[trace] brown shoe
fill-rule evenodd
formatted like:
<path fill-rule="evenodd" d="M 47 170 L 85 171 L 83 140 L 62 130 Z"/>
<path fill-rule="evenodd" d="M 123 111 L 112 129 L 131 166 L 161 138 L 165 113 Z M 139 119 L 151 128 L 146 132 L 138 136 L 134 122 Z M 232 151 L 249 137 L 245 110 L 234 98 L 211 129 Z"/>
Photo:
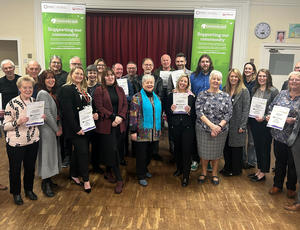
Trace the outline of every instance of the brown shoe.
<path fill-rule="evenodd" d="M 290 205 L 286 205 L 284 208 L 289 211 L 300 211 L 300 203 L 294 203 Z"/>
<path fill-rule="evenodd" d="M 116 187 L 115 188 L 115 192 L 116 194 L 120 194 L 122 191 L 122 189 L 124 185 L 123 181 L 117 181 Z"/>
<path fill-rule="evenodd" d="M 283 191 L 279 188 L 274 186 L 275 187 L 273 187 L 269 190 L 269 194 L 272 195 L 278 194 L 279 193 Z"/>
<path fill-rule="evenodd" d="M 7 186 L 0 184 L 0 190 L 7 190 L 9 188 Z"/>
<path fill-rule="evenodd" d="M 287 197 L 291 199 L 295 198 L 296 194 L 297 193 L 293 190 L 289 190 L 288 188 L 287 193 Z"/>

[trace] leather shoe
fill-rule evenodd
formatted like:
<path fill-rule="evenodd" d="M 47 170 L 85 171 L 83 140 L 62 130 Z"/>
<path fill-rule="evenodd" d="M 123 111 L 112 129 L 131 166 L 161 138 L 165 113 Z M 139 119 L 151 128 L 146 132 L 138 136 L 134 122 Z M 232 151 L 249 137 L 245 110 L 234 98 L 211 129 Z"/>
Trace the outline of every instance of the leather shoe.
<path fill-rule="evenodd" d="M 243 169 L 249 169 L 254 168 L 256 167 L 247 163 L 244 163 L 243 165 Z"/>
<path fill-rule="evenodd" d="M 181 186 L 182 184 L 182 187 L 187 187 L 189 182 L 189 178 L 183 178 L 182 182 Z"/>
<path fill-rule="evenodd" d="M 25 191 L 25 197 L 29 198 L 31 200 L 37 200 L 38 198 L 36 194 L 32 191 Z"/>
<path fill-rule="evenodd" d="M 173 176 L 177 177 L 181 175 L 183 173 L 179 170 L 176 170 L 173 174 Z"/>
<path fill-rule="evenodd" d="M 23 202 L 22 198 L 20 194 L 16 194 L 18 195 L 13 195 L 14 201 L 16 205 L 22 205 L 23 203 Z"/>
<path fill-rule="evenodd" d="M 286 205 L 284 208 L 289 211 L 300 211 L 300 203 L 294 203 L 290 205 Z"/>
<path fill-rule="evenodd" d="M 252 173 L 247 175 L 248 178 L 257 177 L 256 174 L 257 173 Z"/>
<path fill-rule="evenodd" d="M 288 189 L 287 192 L 287 197 L 291 199 L 295 198 L 296 194 L 297 193 L 293 190 Z"/>
<path fill-rule="evenodd" d="M 273 186 L 269 191 L 270 196 L 271 195 L 274 195 L 282 192 L 282 189 L 281 189 L 277 187 Z"/>
<path fill-rule="evenodd" d="M 252 177 L 251 180 L 252 182 L 256 182 L 265 181 L 266 179 L 266 177 L 264 176 L 260 178 L 259 179 L 256 175 L 256 177 Z"/>
<path fill-rule="evenodd" d="M 123 181 L 117 181 L 116 187 L 115 188 L 115 192 L 116 194 L 120 194 L 122 191 L 124 185 Z"/>
<path fill-rule="evenodd" d="M 43 180 L 42 185 L 42 190 L 44 194 L 48 197 L 53 197 L 55 195 L 53 191 L 52 190 L 50 182 L 44 182 Z"/>

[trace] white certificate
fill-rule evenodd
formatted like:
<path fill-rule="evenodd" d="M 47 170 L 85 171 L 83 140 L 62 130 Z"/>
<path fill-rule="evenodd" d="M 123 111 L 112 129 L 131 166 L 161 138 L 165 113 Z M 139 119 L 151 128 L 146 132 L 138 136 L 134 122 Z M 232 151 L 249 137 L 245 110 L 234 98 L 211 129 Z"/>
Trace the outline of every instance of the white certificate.
<path fill-rule="evenodd" d="M 174 71 L 171 73 L 173 85 L 175 89 L 176 88 L 176 84 L 179 77 L 183 74 L 184 74 L 184 70 L 178 70 Z"/>
<path fill-rule="evenodd" d="M 267 99 L 260 98 L 254 97 L 253 96 L 250 108 L 249 117 L 255 118 L 258 117 L 263 117 L 265 115 L 265 111 L 267 102 Z"/>
<path fill-rule="evenodd" d="M 176 106 L 176 109 L 172 112 L 175 113 L 186 113 L 185 108 L 188 104 L 188 94 L 186 93 L 173 93 L 173 104 L 177 105 Z"/>
<path fill-rule="evenodd" d="M 275 128 L 276 129 L 283 130 L 283 128 L 285 124 L 287 118 L 290 110 L 289 108 L 275 105 L 273 108 L 269 121 L 267 125 L 267 127 Z"/>
<path fill-rule="evenodd" d="M 163 86 L 166 87 L 167 87 L 168 84 L 168 80 L 171 73 L 171 71 L 160 71 L 160 77 L 162 78 L 163 82 Z"/>
<path fill-rule="evenodd" d="M 32 102 L 27 105 L 27 112 L 26 116 L 30 119 L 26 122 L 26 126 L 28 127 L 33 126 L 42 125 L 44 124 L 44 120 L 42 117 L 44 113 L 44 101 L 39 101 L 35 102 Z"/>
<path fill-rule="evenodd" d="M 92 107 L 90 106 L 86 106 L 83 110 L 79 111 L 79 114 L 80 126 L 84 133 L 85 132 L 92 130 L 96 128 L 95 123 L 93 118 L 93 114 Z"/>
<path fill-rule="evenodd" d="M 0 93 L 0 110 L 3 110 L 2 105 L 2 93 Z"/>
<path fill-rule="evenodd" d="M 129 94 L 128 85 L 127 79 L 125 78 L 123 79 L 117 79 L 117 82 L 120 87 L 123 88 L 124 91 L 126 96 L 130 95 Z"/>

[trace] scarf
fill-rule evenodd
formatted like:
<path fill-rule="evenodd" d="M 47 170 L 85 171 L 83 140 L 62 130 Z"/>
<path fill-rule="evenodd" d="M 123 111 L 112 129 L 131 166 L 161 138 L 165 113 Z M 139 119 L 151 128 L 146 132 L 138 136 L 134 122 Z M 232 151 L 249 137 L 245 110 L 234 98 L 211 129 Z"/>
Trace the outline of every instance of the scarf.
<path fill-rule="evenodd" d="M 141 92 L 143 109 L 144 122 L 143 120 L 144 125 L 143 125 L 145 129 L 153 129 L 153 108 L 149 98 L 148 97 L 145 92 L 143 88 L 140 92 Z M 155 127 L 157 131 L 161 130 L 161 112 L 162 108 L 161 107 L 161 103 L 157 95 L 153 92 L 154 105 L 155 119 Z"/>

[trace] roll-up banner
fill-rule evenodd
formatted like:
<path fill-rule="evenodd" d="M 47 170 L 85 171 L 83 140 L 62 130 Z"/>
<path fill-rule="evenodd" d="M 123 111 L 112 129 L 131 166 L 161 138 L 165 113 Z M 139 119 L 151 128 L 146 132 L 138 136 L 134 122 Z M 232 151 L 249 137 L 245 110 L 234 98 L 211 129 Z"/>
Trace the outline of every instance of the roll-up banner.
<path fill-rule="evenodd" d="M 223 84 L 225 84 L 227 74 L 229 69 L 231 58 L 233 38 L 236 10 L 210 9 L 204 9 L 195 9 L 194 14 L 194 18 L 193 39 L 192 48 L 191 69 L 194 70 L 197 68 L 198 61 L 201 55 L 208 54 L 211 58 L 213 62 L 214 69 L 222 72 L 223 78 Z"/>
<path fill-rule="evenodd" d="M 45 64 L 45 68 L 48 68 L 51 56 L 56 55 L 61 57 L 62 59 L 63 68 L 65 71 L 69 71 L 69 61 L 73 56 L 77 56 L 81 58 L 82 64 L 85 69 L 86 63 L 86 10 L 85 5 L 64 4 L 48 3 L 41 3 L 42 12 L 43 32 L 44 46 Z"/>

